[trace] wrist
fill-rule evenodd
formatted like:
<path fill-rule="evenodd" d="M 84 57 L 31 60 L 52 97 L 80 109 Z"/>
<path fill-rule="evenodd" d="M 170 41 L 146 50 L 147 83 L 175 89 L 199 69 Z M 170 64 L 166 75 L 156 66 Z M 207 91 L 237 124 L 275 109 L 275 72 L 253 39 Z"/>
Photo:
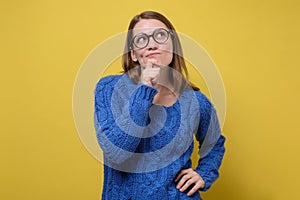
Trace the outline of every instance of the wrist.
<path fill-rule="evenodd" d="M 151 81 L 149 81 L 141 80 L 140 83 L 148 86 L 152 86 L 152 85 Z"/>

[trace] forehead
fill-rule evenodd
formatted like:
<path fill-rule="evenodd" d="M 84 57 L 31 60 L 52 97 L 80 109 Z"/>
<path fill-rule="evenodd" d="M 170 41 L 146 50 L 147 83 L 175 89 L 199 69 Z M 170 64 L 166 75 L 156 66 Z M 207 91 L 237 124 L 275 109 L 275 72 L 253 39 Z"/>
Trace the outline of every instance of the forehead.
<path fill-rule="evenodd" d="M 163 28 L 168 29 L 164 23 L 158 20 L 154 19 L 142 19 L 134 26 L 133 31 L 133 33 L 134 35 L 142 32 L 145 33 L 152 33 L 155 29 L 159 28 Z"/>

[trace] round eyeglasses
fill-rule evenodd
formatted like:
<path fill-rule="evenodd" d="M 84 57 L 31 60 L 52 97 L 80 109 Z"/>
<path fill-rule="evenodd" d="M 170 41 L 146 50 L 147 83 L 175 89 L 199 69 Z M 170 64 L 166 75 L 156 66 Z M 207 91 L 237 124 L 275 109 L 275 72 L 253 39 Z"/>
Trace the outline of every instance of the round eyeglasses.
<path fill-rule="evenodd" d="M 132 43 L 135 47 L 140 49 L 144 48 L 149 44 L 150 38 L 151 36 L 155 42 L 159 44 L 164 44 L 168 39 L 171 32 L 163 28 L 159 28 L 154 30 L 153 34 L 149 35 L 145 33 L 140 33 L 134 36 L 132 42 Z"/>

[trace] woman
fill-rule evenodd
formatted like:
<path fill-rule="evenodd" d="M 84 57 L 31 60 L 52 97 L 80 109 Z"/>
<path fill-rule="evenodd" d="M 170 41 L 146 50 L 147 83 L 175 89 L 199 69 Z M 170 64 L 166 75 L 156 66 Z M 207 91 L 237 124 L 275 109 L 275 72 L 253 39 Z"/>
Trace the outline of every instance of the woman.
<path fill-rule="evenodd" d="M 102 199 L 117 200 L 130 199 L 134 200 L 141 199 L 201 199 L 199 192 L 208 190 L 219 175 L 218 171 L 225 151 L 224 145 L 225 139 L 220 133 L 220 129 L 215 109 L 209 100 L 199 90 L 191 88 L 184 77 L 187 77 L 187 70 L 182 54 L 181 44 L 173 26 L 168 19 L 159 13 L 148 11 L 136 16 L 132 19 L 128 29 L 124 54 L 122 59 L 124 74 L 105 77 L 98 82 L 95 91 L 95 127 L 99 144 L 104 153 L 104 181 Z M 200 157 L 196 169 L 191 168 L 192 164 L 190 158 L 193 151 L 193 132 L 199 144 L 199 151 Z"/>

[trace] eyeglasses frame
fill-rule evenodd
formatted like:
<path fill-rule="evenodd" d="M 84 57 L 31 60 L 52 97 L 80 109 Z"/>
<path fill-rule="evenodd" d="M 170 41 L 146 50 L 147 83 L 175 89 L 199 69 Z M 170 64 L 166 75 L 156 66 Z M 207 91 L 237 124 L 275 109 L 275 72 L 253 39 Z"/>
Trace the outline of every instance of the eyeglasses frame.
<path fill-rule="evenodd" d="M 152 38 L 155 42 L 159 44 L 163 44 L 167 42 L 171 34 L 172 37 L 173 35 L 173 34 L 172 30 L 168 30 L 164 28 L 157 28 L 159 29 L 155 29 L 151 35 L 149 35 L 145 33 L 142 33 L 144 32 L 138 34 L 133 37 L 130 43 L 130 47 L 129 45 L 130 50 L 133 50 L 133 46 L 134 46 L 139 49 L 143 49 L 148 46 L 148 45 L 150 41 L 150 37 L 152 37 Z M 140 34 L 146 35 L 148 39 L 148 40 L 147 44 L 143 47 L 141 48 L 135 45 L 134 40 L 138 35 L 142 35 Z M 158 31 L 160 30 L 165 30 L 168 34 L 166 41 L 161 43 L 162 42 L 157 42 L 155 38 L 154 39 L 154 34 Z"/>

